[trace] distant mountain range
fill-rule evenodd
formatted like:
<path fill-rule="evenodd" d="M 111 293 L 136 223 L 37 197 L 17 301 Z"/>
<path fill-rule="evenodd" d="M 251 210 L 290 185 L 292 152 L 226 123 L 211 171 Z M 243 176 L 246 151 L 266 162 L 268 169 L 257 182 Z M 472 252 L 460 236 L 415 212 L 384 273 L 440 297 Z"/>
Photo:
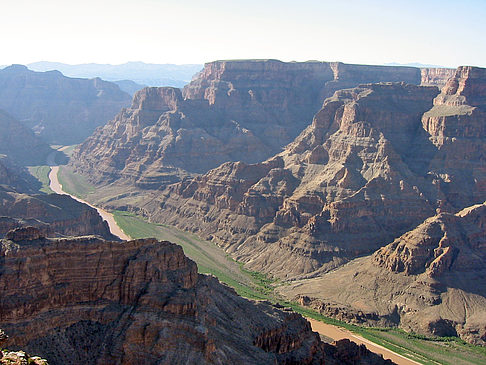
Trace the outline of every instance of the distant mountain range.
<path fill-rule="evenodd" d="M 181 65 L 169 64 L 149 64 L 141 62 L 130 62 L 118 65 L 89 63 L 85 64 L 71 65 L 62 63 L 42 61 L 28 64 L 28 68 L 34 71 L 44 71 L 57 70 L 69 77 L 92 78 L 99 77 L 105 80 L 110 81 L 130 80 L 142 86 L 165 86 L 182 87 L 189 82 L 194 74 L 200 71 L 204 66 L 200 64 L 185 64 Z"/>

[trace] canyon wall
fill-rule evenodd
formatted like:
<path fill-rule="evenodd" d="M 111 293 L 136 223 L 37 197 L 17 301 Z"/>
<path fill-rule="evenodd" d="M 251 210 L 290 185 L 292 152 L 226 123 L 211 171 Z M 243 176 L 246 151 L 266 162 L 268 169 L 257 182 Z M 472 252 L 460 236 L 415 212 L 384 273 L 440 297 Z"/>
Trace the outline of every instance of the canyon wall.
<path fill-rule="evenodd" d="M 65 236 L 98 235 L 107 239 L 117 239 L 110 232 L 107 222 L 103 220 L 96 210 L 83 203 L 78 202 L 67 195 L 51 194 L 27 194 L 19 193 L 7 187 L 0 187 L 0 237 L 4 236 L 9 230 L 27 225 L 37 227 L 42 230 L 43 234 L 48 237 Z"/>
<path fill-rule="evenodd" d="M 363 85 L 356 88 L 337 91 L 333 97 L 327 99 L 309 127 L 281 153 L 264 162 L 250 165 L 242 162 L 226 163 L 204 175 L 172 185 L 141 208 L 154 221 L 173 224 L 213 240 L 253 269 L 282 277 L 299 277 L 319 274 L 342 264 L 350 258 L 368 254 L 404 233 L 435 213 L 436 209 L 453 213 L 465 207 L 486 200 L 486 173 L 484 157 L 486 153 L 484 102 L 485 69 L 460 67 L 439 94 L 437 87 L 422 87 L 396 83 Z"/>
<path fill-rule="evenodd" d="M 240 61 L 217 61 L 206 64 L 204 68 L 182 91 L 172 88 L 149 88 L 139 91 L 134 97 L 131 108 L 122 110 L 114 119 L 98 130 L 75 151 L 71 162 L 78 172 L 87 176 L 91 182 L 100 185 L 122 180 L 143 189 L 157 189 L 195 174 L 203 173 L 227 161 L 260 162 L 278 152 L 308 125 L 326 97 L 331 96 L 336 89 L 355 86 L 363 82 L 402 81 L 419 85 L 421 78 L 419 69 L 402 67 L 368 66 L 321 62 L 286 63 L 274 60 L 244 60 Z"/>
<path fill-rule="evenodd" d="M 332 360 L 345 346 L 324 345 L 317 334 L 311 331 L 309 323 L 296 313 L 280 311 L 267 302 L 251 302 L 240 297 L 231 289 L 220 284 L 215 278 L 198 274 L 196 264 L 185 257 L 180 246 L 152 239 L 118 242 L 103 241 L 97 238 L 45 239 L 33 227 L 18 231 L 1 241 L 0 280 L 0 326 L 11 335 L 10 348 L 21 347 L 46 358 L 50 364 L 80 363 L 87 364 L 211 364 L 234 363 L 259 364 L 267 363 L 288 364 L 323 364 L 327 355 Z M 387 363 L 375 355 L 373 362 L 362 363 Z"/>
<path fill-rule="evenodd" d="M 440 213 L 427 219 L 415 228 L 378 250 L 371 256 L 357 259 L 331 273 L 304 283 L 294 284 L 281 289 L 285 295 L 299 298 L 300 302 L 325 314 L 355 323 L 388 326 L 399 326 L 406 330 L 430 336 L 457 336 L 476 345 L 486 345 L 486 286 L 483 279 L 486 273 L 486 203 L 465 208 L 456 214 Z"/>

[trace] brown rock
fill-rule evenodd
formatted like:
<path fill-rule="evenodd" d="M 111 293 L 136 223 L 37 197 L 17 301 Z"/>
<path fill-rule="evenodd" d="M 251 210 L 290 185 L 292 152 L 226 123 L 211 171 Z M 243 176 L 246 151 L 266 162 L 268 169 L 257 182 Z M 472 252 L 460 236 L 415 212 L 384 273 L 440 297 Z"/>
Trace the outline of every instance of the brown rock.
<path fill-rule="evenodd" d="M 148 88 L 136 93 L 131 108 L 122 111 L 104 127 L 96 131 L 74 154 L 72 163 L 79 173 L 87 175 L 93 183 L 105 185 L 116 181 L 120 184 L 127 182 L 143 189 L 156 189 L 198 173 L 203 173 L 228 161 L 259 162 L 280 151 L 283 146 L 290 142 L 303 130 L 322 103 L 323 99 L 339 88 L 355 86 L 362 82 L 405 81 L 418 84 L 420 80 L 419 70 L 413 68 L 355 65 L 322 62 L 286 63 L 274 60 L 218 61 L 206 64 L 204 68 L 182 92 L 173 88 Z"/>
<path fill-rule="evenodd" d="M 40 230 L 43 236 L 51 237 L 62 236 L 93 235 L 94 234 L 99 235 L 107 239 L 117 239 L 110 232 L 108 225 L 99 215 L 97 211 L 85 204 L 78 202 L 67 195 L 49 194 L 35 194 L 31 195 L 18 193 L 9 189 L 0 187 L 0 237 L 2 237 L 9 231 L 18 227 L 33 226 Z"/>
<path fill-rule="evenodd" d="M 312 307 L 328 315 L 355 323 L 392 326 L 399 326 L 407 330 L 431 336 L 458 336 L 471 343 L 484 346 L 486 322 L 486 285 L 482 279 L 486 274 L 486 204 L 479 204 L 465 209 L 456 214 L 442 213 L 427 219 L 413 230 L 404 234 L 388 245 L 377 250 L 373 255 L 355 260 L 333 272 L 297 285 L 282 289 L 288 296 L 300 296 L 302 304 Z"/>
<path fill-rule="evenodd" d="M 350 258 L 369 253 L 401 234 L 434 213 L 436 207 L 427 195 L 432 188 L 414 173 L 422 156 L 416 150 L 412 155 L 408 146 L 429 141 L 419 132 L 421 115 L 430 108 L 438 89 L 401 84 L 371 84 L 352 89 L 339 91 L 326 101 L 311 125 L 282 153 L 263 163 L 248 165 L 241 163 L 227 163 L 200 177 L 171 186 L 145 207 L 153 220 L 166 222 L 211 238 L 253 269 L 282 277 L 314 275 L 338 266 Z"/>
<path fill-rule="evenodd" d="M 456 70 L 452 68 L 421 68 L 421 85 L 426 86 L 436 86 L 442 88 L 447 82 L 450 78 L 454 76 Z"/>
<path fill-rule="evenodd" d="M 208 363 L 241 363 L 256 364 L 274 362 L 281 364 L 321 364 L 324 356 L 319 336 L 311 331 L 309 323 L 296 313 L 282 312 L 265 303 L 253 303 L 237 296 L 233 290 L 219 284 L 216 279 L 198 274 L 196 265 L 185 257 L 179 246 L 150 239 L 116 243 L 86 237 L 77 239 L 24 241 L 20 243 L 2 240 L 0 278 L 0 324 L 14 335 L 10 344 L 11 348 L 21 347 L 46 357 L 51 364 L 77 363 L 94 364 L 119 363 L 123 364 L 178 363 L 204 364 Z"/>

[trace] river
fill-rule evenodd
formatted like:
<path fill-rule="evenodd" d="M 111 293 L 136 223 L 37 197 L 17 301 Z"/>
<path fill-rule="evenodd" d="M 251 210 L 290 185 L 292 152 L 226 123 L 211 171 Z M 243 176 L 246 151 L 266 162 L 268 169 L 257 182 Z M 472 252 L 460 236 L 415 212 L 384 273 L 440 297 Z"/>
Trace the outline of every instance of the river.
<path fill-rule="evenodd" d="M 371 351 L 383 355 L 384 359 L 389 359 L 399 365 L 414 365 L 421 364 L 389 350 L 366 339 L 340 327 L 327 324 L 308 318 L 307 319 L 311 324 L 313 331 L 317 332 L 334 340 L 348 339 L 359 344 L 363 344 Z M 108 223 L 111 233 L 123 240 L 130 240 L 131 238 L 123 232 L 123 231 L 117 224 L 112 214 L 103 209 L 94 206 L 85 201 L 62 190 L 62 186 L 59 182 L 58 178 L 59 166 L 51 166 L 51 170 L 49 174 L 50 184 L 50 188 L 56 193 L 69 196 L 78 201 L 84 203 L 97 210 L 104 220 Z"/>
<path fill-rule="evenodd" d="M 67 195 L 78 201 L 88 205 L 93 208 L 97 210 L 101 217 L 108 223 L 111 233 L 116 236 L 123 240 L 130 240 L 131 238 L 123 232 L 123 231 L 117 224 L 115 220 L 113 215 L 105 210 L 94 206 L 87 202 L 62 190 L 62 186 L 59 182 L 58 178 L 59 166 L 51 166 L 51 170 L 49 174 L 50 186 L 51 190 L 58 194 Z"/>

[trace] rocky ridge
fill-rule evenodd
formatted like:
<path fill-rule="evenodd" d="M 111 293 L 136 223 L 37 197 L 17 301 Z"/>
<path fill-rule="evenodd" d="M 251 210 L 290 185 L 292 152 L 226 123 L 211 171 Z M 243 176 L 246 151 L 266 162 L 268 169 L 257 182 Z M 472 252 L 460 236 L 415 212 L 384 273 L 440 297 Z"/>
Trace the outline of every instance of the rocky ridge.
<path fill-rule="evenodd" d="M 9 231 L 13 229 L 28 226 L 34 226 L 41 230 L 46 237 L 67 236 L 76 236 L 96 234 L 107 239 L 117 239 L 110 232 L 108 225 L 101 217 L 95 209 L 77 201 L 66 195 L 52 194 L 28 194 L 20 193 L 8 187 L 0 187 L 0 237 L 3 237 Z"/>
<path fill-rule="evenodd" d="M 182 91 L 172 88 L 150 88 L 140 91 L 135 95 L 131 108 L 123 110 L 105 126 L 99 129 L 75 151 L 72 162 L 77 171 L 88 176 L 91 181 L 97 184 L 105 184 L 122 179 L 143 189 L 156 189 L 195 174 L 203 173 L 227 161 L 259 162 L 281 151 L 282 147 L 293 140 L 307 125 L 326 97 L 331 96 L 335 90 L 346 87 L 352 87 L 364 82 L 399 81 L 417 84 L 421 82 L 420 69 L 401 67 L 371 66 L 321 62 L 286 63 L 274 60 L 247 60 L 243 61 L 217 61 L 206 64 L 204 68 Z"/>
<path fill-rule="evenodd" d="M 485 150 L 483 107 L 475 100 L 469 101 L 464 95 L 478 95 L 485 70 L 476 68 L 459 68 L 440 94 L 435 87 L 423 87 L 401 84 L 371 84 L 336 92 L 333 97 L 327 99 L 309 127 L 281 153 L 265 162 L 251 165 L 241 162 L 224 164 L 202 176 L 173 185 L 142 208 L 154 221 L 173 224 L 212 239 L 252 269 L 287 278 L 317 275 L 340 265 L 354 257 L 368 254 L 404 233 L 435 213 L 436 209 L 453 212 L 486 199 L 484 159 Z M 436 118 L 430 115 L 440 103 L 456 103 L 462 101 L 460 107 L 474 108 L 472 115 L 453 115 Z M 465 128 L 449 128 L 446 138 L 439 123 L 453 123 L 459 119 Z"/>
<path fill-rule="evenodd" d="M 323 344 L 316 333 L 312 332 L 309 323 L 296 313 L 283 312 L 264 302 L 251 302 L 237 296 L 233 290 L 220 284 L 215 278 L 198 274 L 196 265 L 184 256 L 181 247 L 152 239 L 117 242 L 108 242 L 92 237 L 65 239 L 44 239 L 35 230 L 26 233 L 17 240 L 1 240 L 0 297 L 0 325 L 13 335 L 9 344 L 11 348 L 20 347 L 39 354 L 48 359 L 50 364 L 78 363 L 89 364 L 211 364 L 234 363 L 322 364 L 329 359 L 339 359 L 347 345 L 342 343 L 337 347 Z M 372 357 L 360 349 L 348 354 L 347 358 L 365 364 L 370 363 L 382 364 L 387 363 L 376 356 Z"/>
<path fill-rule="evenodd" d="M 110 119 L 123 107 L 129 105 L 130 97 L 127 93 L 121 91 L 117 85 L 97 78 L 93 79 L 77 79 L 65 77 L 59 71 L 37 72 L 31 71 L 21 65 L 13 65 L 0 70 L 0 109 L 4 110 L 33 130 L 45 140 L 51 143 L 67 145 L 80 142 L 91 134 L 95 128 L 105 123 Z"/>
<path fill-rule="evenodd" d="M 486 204 L 479 204 L 464 209 L 455 214 L 441 213 L 429 218 L 412 230 L 404 234 L 388 245 L 377 250 L 373 255 L 358 259 L 333 272 L 305 282 L 296 283 L 283 289 L 287 294 L 300 298 L 301 303 L 312 307 L 326 314 L 357 323 L 362 323 L 399 326 L 407 330 L 427 335 L 448 336 L 459 336 L 470 343 L 486 346 L 486 287 L 483 279 L 486 274 Z"/>

